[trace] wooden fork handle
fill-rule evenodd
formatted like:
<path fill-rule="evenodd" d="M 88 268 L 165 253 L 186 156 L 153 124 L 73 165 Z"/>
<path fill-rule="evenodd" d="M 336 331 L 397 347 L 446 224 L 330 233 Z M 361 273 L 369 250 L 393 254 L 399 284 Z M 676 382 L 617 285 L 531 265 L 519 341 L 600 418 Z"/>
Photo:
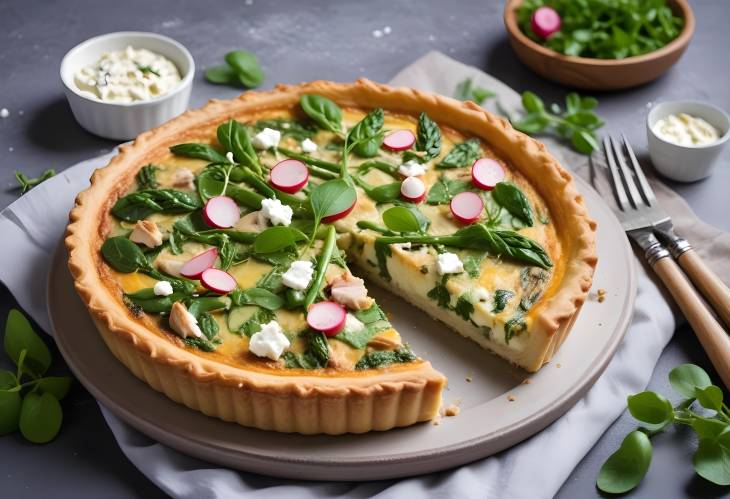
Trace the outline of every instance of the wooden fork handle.
<path fill-rule="evenodd" d="M 684 315 L 690 324 L 726 388 L 730 388 L 730 337 L 720 324 L 713 316 L 674 260 L 668 256 L 657 260 L 653 265 L 654 270 L 664 283 L 679 306 Z"/>
<path fill-rule="evenodd" d="M 726 326 L 730 327 L 730 289 L 720 279 L 704 262 L 701 258 L 693 249 L 689 249 L 680 255 L 677 259 L 679 264 L 705 298 L 712 306 Z"/>

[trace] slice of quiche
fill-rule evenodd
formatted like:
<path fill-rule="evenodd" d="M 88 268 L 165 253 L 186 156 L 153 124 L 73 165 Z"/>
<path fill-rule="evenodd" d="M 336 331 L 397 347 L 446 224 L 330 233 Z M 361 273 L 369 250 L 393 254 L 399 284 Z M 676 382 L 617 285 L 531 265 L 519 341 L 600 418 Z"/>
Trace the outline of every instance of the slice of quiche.
<path fill-rule="evenodd" d="M 79 292 L 110 349 L 134 374 L 175 400 L 208 414 L 254 427 L 304 433 L 338 433 L 388 429 L 430 419 L 437 414 L 445 378 L 415 353 L 392 327 L 385 310 L 370 297 L 366 286 L 377 282 L 480 345 L 528 371 L 537 371 L 559 347 L 588 291 L 595 262 L 594 227 L 569 176 L 539 144 L 475 105 L 405 89 L 394 89 L 363 80 L 349 85 L 318 82 L 208 104 L 140 137 L 105 168 L 96 172 L 90 189 L 79 195 L 68 230 L 69 265 Z"/>

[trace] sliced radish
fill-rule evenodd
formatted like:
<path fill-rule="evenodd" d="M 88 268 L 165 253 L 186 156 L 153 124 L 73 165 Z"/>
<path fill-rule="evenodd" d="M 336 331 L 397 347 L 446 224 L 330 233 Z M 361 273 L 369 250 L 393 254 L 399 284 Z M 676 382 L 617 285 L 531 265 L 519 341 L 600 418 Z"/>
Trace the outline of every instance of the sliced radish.
<path fill-rule="evenodd" d="M 214 268 L 209 268 L 202 272 L 200 279 L 202 285 L 209 290 L 219 294 L 226 294 L 234 290 L 238 286 L 235 278 L 228 273 L 222 270 Z"/>
<path fill-rule="evenodd" d="M 284 192 L 292 194 L 297 192 L 305 186 L 308 182 L 309 174 L 306 164 L 301 161 L 293 159 L 286 159 L 276 164 L 270 171 L 269 178 L 271 185 L 275 188 Z"/>
<path fill-rule="evenodd" d="M 537 9 L 536 9 L 531 18 L 531 27 L 533 32 L 539 37 L 545 39 L 561 29 L 561 19 L 559 13 L 553 8 L 547 6 L 543 6 Z"/>
<path fill-rule="evenodd" d="M 423 181 L 417 177 L 408 177 L 401 183 L 400 195 L 406 200 L 415 203 L 421 202 L 424 198 L 426 194 L 426 187 Z"/>
<path fill-rule="evenodd" d="M 416 140 L 414 133 L 409 130 L 401 129 L 403 130 L 397 130 L 386 135 L 383 141 L 383 145 L 388 149 L 394 151 L 401 151 L 409 149 L 412 147 Z"/>
<path fill-rule="evenodd" d="M 476 222 L 481 217 L 484 207 L 483 201 L 479 195 L 473 192 L 465 191 L 454 196 L 450 203 L 451 212 L 458 221 L 466 224 L 470 224 Z"/>
<path fill-rule="evenodd" d="M 213 266 L 218 255 L 218 248 L 212 248 L 197 255 L 186 262 L 180 269 L 180 274 L 186 278 L 195 279 L 199 279 L 203 272 Z"/>
<path fill-rule="evenodd" d="M 220 229 L 230 228 L 236 224 L 240 218 L 240 211 L 236 202 L 231 198 L 227 196 L 217 196 L 209 199 L 206 203 L 203 209 L 203 219 L 209 226 Z"/>
<path fill-rule="evenodd" d="M 322 218 L 322 223 L 331 223 L 345 217 L 350 213 L 351 213 L 354 208 L 356 204 L 357 200 L 354 201 L 352 205 L 348 208 L 342 211 Z"/>
<path fill-rule="evenodd" d="M 306 318 L 308 325 L 313 329 L 321 332 L 328 336 L 334 336 L 342 330 L 345 324 L 346 318 L 346 312 L 344 306 L 332 301 L 324 301 L 313 304 L 308 310 Z"/>
<path fill-rule="evenodd" d="M 481 158 L 474 162 L 471 170 L 472 182 L 476 187 L 485 190 L 491 190 L 495 187 L 497 183 L 503 181 L 505 177 L 505 173 L 503 168 L 497 161 L 487 158 Z"/>

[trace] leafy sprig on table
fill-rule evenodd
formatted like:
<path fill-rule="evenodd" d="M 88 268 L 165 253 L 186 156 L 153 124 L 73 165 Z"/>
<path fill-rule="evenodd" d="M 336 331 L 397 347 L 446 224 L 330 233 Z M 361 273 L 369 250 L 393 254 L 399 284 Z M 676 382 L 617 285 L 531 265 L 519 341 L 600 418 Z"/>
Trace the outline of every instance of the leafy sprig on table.
<path fill-rule="evenodd" d="M 18 183 L 21 190 L 21 195 L 25 193 L 34 187 L 56 175 L 55 169 L 46 169 L 40 176 L 36 178 L 30 178 L 24 173 L 18 170 L 15 171 L 15 178 Z"/>
<path fill-rule="evenodd" d="M 471 78 L 467 78 L 459 83 L 456 88 L 454 94 L 454 98 L 463 101 L 473 101 L 480 105 L 487 99 L 495 96 L 496 93 L 488 89 L 482 87 L 474 86 Z"/>
<path fill-rule="evenodd" d="M 564 111 L 555 103 L 547 109 L 542 99 L 532 92 L 526 90 L 522 95 L 522 103 L 525 113 L 521 118 L 512 121 L 513 128 L 528 134 L 552 134 L 569 141 L 575 150 L 584 154 L 589 154 L 598 148 L 598 142 L 595 131 L 605 124 L 595 111 L 598 104 L 597 98 L 589 97 L 582 97 L 574 92 L 567 94 Z"/>
<path fill-rule="evenodd" d="M 5 328 L 4 347 L 6 353 L 16 366 L 16 371 L 0 370 L 0 435 L 9 434 L 19 429 L 24 438 L 33 443 L 45 443 L 51 441 L 57 434 L 60 429 L 63 417 L 60 401 L 67 395 L 72 381 L 70 377 L 44 376 L 52 361 L 51 354 L 44 342 L 33 330 L 31 325 L 22 313 L 15 309 L 10 309 Z"/>
<path fill-rule="evenodd" d="M 705 479 L 719 485 L 730 485 L 730 409 L 723 401 L 723 390 L 712 383 L 710 377 L 702 368 L 692 364 L 684 364 L 674 368 L 669 374 L 669 381 L 674 390 L 684 397 L 683 401 L 674 407 L 663 395 L 648 391 L 629 396 L 627 400 L 629 413 L 641 423 L 641 427 L 627 435 L 619 449 L 606 460 L 597 477 L 597 487 L 602 491 L 612 493 L 624 493 L 636 487 L 648 471 L 652 457 L 651 436 L 663 431 L 673 423 L 692 427 L 699 439 L 698 447 L 693 457 L 693 465 L 696 472 Z"/>
<path fill-rule="evenodd" d="M 257 58 L 253 53 L 245 50 L 236 50 L 227 53 L 224 57 L 226 64 L 212 67 L 207 70 L 205 74 L 207 80 L 212 83 L 229 85 L 237 87 L 255 88 L 261 85 L 264 79 L 264 75 Z"/>

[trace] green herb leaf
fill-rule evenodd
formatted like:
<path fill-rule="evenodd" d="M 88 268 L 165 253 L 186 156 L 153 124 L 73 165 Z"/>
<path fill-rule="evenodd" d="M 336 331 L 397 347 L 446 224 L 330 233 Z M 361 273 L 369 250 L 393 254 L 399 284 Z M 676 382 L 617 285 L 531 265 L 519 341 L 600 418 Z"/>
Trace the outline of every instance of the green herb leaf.
<path fill-rule="evenodd" d="M 424 153 L 424 156 L 417 158 L 424 162 L 439 155 L 441 148 L 441 133 L 439 127 L 434 121 L 430 119 L 426 113 L 421 113 L 418 120 L 417 137 L 415 146 L 416 150 Z"/>
<path fill-rule="evenodd" d="M 692 427 L 700 439 L 707 438 L 714 439 L 728 427 L 727 423 L 716 419 L 702 418 L 693 418 L 691 424 Z"/>
<path fill-rule="evenodd" d="M 465 321 L 469 321 L 474 310 L 474 305 L 472 304 L 470 296 L 466 295 L 461 295 L 457 300 L 456 304 L 454 307 L 454 312 L 458 315 L 462 317 Z"/>
<path fill-rule="evenodd" d="M 715 385 L 711 385 L 704 388 L 696 388 L 696 394 L 697 400 L 703 408 L 719 411 L 722 409 L 723 395 L 722 389 Z"/>
<path fill-rule="evenodd" d="M 227 163 L 227 158 L 212 146 L 206 144 L 192 143 L 183 143 L 170 147 L 170 151 L 174 154 L 181 156 L 192 158 L 205 160 L 211 163 Z"/>
<path fill-rule="evenodd" d="M 43 393 L 49 393 L 59 400 L 63 400 L 69 392 L 73 378 L 67 377 L 52 376 L 39 379 L 36 387 Z"/>
<path fill-rule="evenodd" d="M 448 179 L 445 175 L 441 175 L 428 192 L 426 202 L 431 205 L 445 204 L 450 202 L 453 197 L 457 194 L 471 189 L 471 182 L 455 179 Z"/>
<path fill-rule="evenodd" d="M 152 164 L 149 164 L 142 167 L 138 172 L 136 176 L 137 183 L 140 190 L 155 189 L 159 187 L 156 177 L 156 172 L 160 170 L 160 167 Z"/>
<path fill-rule="evenodd" d="M 522 104 L 525 110 L 531 113 L 540 112 L 544 111 L 544 104 L 542 100 L 534 93 L 529 91 L 525 91 L 522 95 Z"/>
<path fill-rule="evenodd" d="M 285 352 L 283 358 L 287 368 L 312 369 L 316 369 L 326 367 L 329 359 L 329 350 L 327 340 L 323 333 L 319 332 L 311 331 L 307 335 L 307 348 L 305 352 L 300 354 L 296 354 L 292 352 Z"/>
<path fill-rule="evenodd" d="M 150 266 L 142 250 L 134 243 L 124 236 L 116 236 L 108 239 L 104 242 L 101 248 L 101 252 L 104 258 L 109 265 L 116 270 L 123 273 L 130 273 Z"/>
<path fill-rule="evenodd" d="M 515 296 L 513 291 L 502 289 L 498 289 L 494 291 L 493 300 L 494 304 L 493 307 L 492 312 L 496 314 L 502 312 L 511 298 Z"/>
<path fill-rule="evenodd" d="M 307 240 L 307 236 L 297 229 L 285 226 L 274 226 L 266 229 L 259 234 L 254 241 L 253 246 L 254 253 L 272 253 L 277 252 L 289 247 L 295 247 L 298 242 Z"/>
<path fill-rule="evenodd" d="M 407 345 L 394 350 L 388 351 L 373 351 L 366 354 L 358 361 L 355 367 L 356 370 L 371 369 L 381 368 L 398 363 L 406 363 L 415 361 L 418 357 L 414 354 Z"/>
<path fill-rule="evenodd" d="M 342 212 L 349 208 L 356 202 L 357 196 L 355 189 L 351 183 L 343 179 L 336 179 L 324 182 L 314 187 L 310 195 L 310 201 L 315 220 L 318 222 L 323 218 Z"/>
<path fill-rule="evenodd" d="M 725 426 L 727 427 L 714 438 L 700 438 L 698 448 L 693 457 L 693 465 L 695 470 L 699 475 L 715 484 L 723 486 L 730 485 L 730 426 Z"/>
<path fill-rule="evenodd" d="M 19 421 L 19 428 L 24 437 L 31 442 L 40 444 L 50 442 L 58 433 L 63 419 L 61 407 L 57 398 L 48 392 L 40 394 L 34 392 L 30 392 L 23 398 Z"/>
<path fill-rule="evenodd" d="M 189 192 L 170 189 L 151 189 L 133 192 L 117 200 L 111 210 L 112 214 L 123 221 L 134 222 L 143 219 L 154 213 L 176 214 L 189 212 L 201 208 L 202 204 L 198 196 Z"/>
<path fill-rule="evenodd" d="M 624 493 L 636 487 L 642 480 L 649 468 L 652 457 L 652 446 L 646 434 L 640 431 L 633 431 L 624 439 L 619 449 L 607 459 L 600 470 L 596 485 L 601 491 L 609 493 Z"/>
<path fill-rule="evenodd" d="M 368 183 L 358 176 L 354 176 L 353 178 L 356 184 L 363 189 L 363 190 L 368 197 L 377 203 L 381 204 L 386 203 L 391 203 L 400 198 L 401 182 L 396 182 L 374 186 Z"/>
<path fill-rule="evenodd" d="M 579 152 L 585 154 L 589 154 L 593 151 L 598 149 L 598 142 L 593 132 L 584 130 L 574 130 L 571 140 L 573 147 Z"/>
<path fill-rule="evenodd" d="M 342 133 L 342 112 L 338 105 L 329 99 L 318 95 L 308 94 L 300 97 L 300 103 L 303 111 L 318 125 L 322 128 L 338 134 Z"/>
<path fill-rule="evenodd" d="M 347 141 L 351 144 L 356 144 L 352 150 L 360 157 L 368 158 L 376 156 L 382 144 L 384 136 L 382 129 L 384 121 L 384 111 L 380 108 L 376 108 L 368 114 L 350 130 Z"/>
<path fill-rule="evenodd" d="M 418 220 L 411 210 L 405 207 L 399 206 L 395 206 L 388 209 L 382 213 L 383 221 L 388 228 L 389 229 L 395 232 L 418 232 L 421 230 L 421 226 Z"/>
<path fill-rule="evenodd" d="M 13 432 L 18 429 L 19 419 L 21 411 L 22 401 L 19 389 L 11 391 L 7 388 L 0 388 L 0 436 Z"/>
<path fill-rule="evenodd" d="M 697 389 L 703 389 L 713 385 L 709 376 L 702 368 L 693 364 L 682 364 L 672 369 L 669 374 L 669 381 L 674 390 L 686 398 L 695 398 Z"/>
<path fill-rule="evenodd" d="M 364 349 L 374 336 L 384 330 L 389 329 L 391 325 L 382 311 L 377 304 L 373 304 L 369 309 L 354 312 L 354 316 L 363 323 L 365 327 L 361 331 L 355 332 L 346 330 L 333 337 L 338 340 L 346 343 L 357 349 Z"/>
<path fill-rule="evenodd" d="M 36 178 L 30 178 L 25 174 L 17 170 L 15 172 L 15 177 L 21 189 L 21 195 L 25 193 L 34 187 L 56 175 L 55 169 L 46 169 L 40 176 Z"/>
<path fill-rule="evenodd" d="M 628 408 L 633 417 L 641 422 L 651 431 L 657 431 L 672 423 L 674 418 L 674 412 L 671 403 L 664 397 L 654 392 L 646 391 L 628 397 Z"/>
<path fill-rule="evenodd" d="M 248 88 L 255 88 L 261 85 L 264 79 L 264 75 L 256 57 L 253 53 L 245 50 L 237 50 L 225 54 L 224 58 L 226 62 L 233 70 L 241 83 Z"/>
<path fill-rule="evenodd" d="M 470 139 L 457 145 L 449 151 L 449 152 L 436 166 L 437 169 L 461 168 L 472 165 L 478 158 L 481 152 L 479 140 L 477 139 Z"/>
<path fill-rule="evenodd" d="M 23 351 L 25 351 L 25 367 L 31 370 L 34 375 L 39 376 L 43 375 L 48 369 L 51 363 L 51 354 L 43 340 L 36 334 L 27 318 L 18 309 L 11 309 L 8 315 L 5 327 L 4 348 L 7 354 L 14 363 L 18 365 Z"/>
<path fill-rule="evenodd" d="M 216 84 L 238 85 L 241 83 L 237 76 L 236 72 L 232 67 L 227 64 L 209 67 L 205 73 L 205 78 L 210 82 Z"/>
<path fill-rule="evenodd" d="M 481 270 L 481 263 L 483 259 L 483 255 L 464 255 L 461 259 L 464 267 L 464 271 L 472 278 L 475 279 L 479 277 Z"/>
<path fill-rule="evenodd" d="M 274 311 L 280 308 L 284 305 L 284 301 L 281 297 L 266 289 L 260 288 L 251 288 L 244 290 L 234 290 L 230 295 L 231 300 L 236 306 L 251 305 L 256 305 L 263 308 Z"/>
<path fill-rule="evenodd" d="M 464 101 L 471 100 L 481 105 L 485 100 L 496 95 L 496 93 L 490 90 L 479 87 L 474 87 L 471 78 L 467 78 L 458 84 L 455 90 L 454 98 Z"/>
<path fill-rule="evenodd" d="M 248 133 L 245 127 L 235 120 L 232 119 L 220 125 L 217 129 L 217 138 L 226 151 L 230 151 L 237 162 L 253 168 L 255 171 L 260 172 L 261 168 L 257 154 L 251 143 Z"/>
<path fill-rule="evenodd" d="M 492 191 L 492 195 L 495 201 L 505 208 L 510 214 L 523 222 L 530 227 L 534 225 L 534 220 L 533 211 L 528 198 L 516 184 L 507 181 L 503 182 L 498 182 Z"/>
<path fill-rule="evenodd" d="M 427 292 L 427 297 L 432 299 L 436 301 L 439 307 L 446 308 L 450 308 L 451 298 L 448 288 L 446 287 L 446 283 L 449 275 L 447 274 L 439 281 L 436 284 L 432 289 Z"/>

